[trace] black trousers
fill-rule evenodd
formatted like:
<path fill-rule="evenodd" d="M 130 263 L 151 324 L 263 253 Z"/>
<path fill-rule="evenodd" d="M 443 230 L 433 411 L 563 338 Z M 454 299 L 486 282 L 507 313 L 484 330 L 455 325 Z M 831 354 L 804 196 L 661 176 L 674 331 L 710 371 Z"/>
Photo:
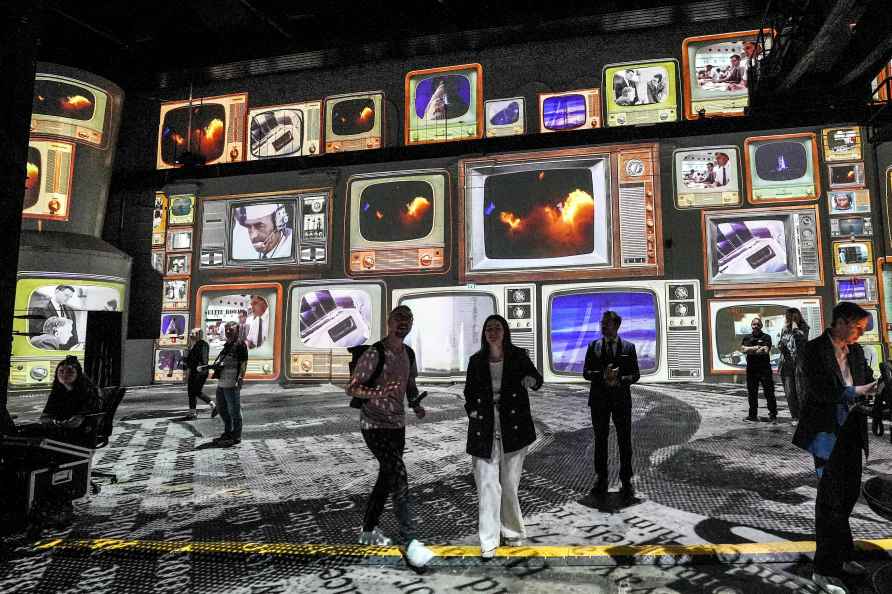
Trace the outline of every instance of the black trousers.
<path fill-rule="evenodd" d="M 756 368 L 752 369 L 747 366 L 746 376 L 749 410 L 748 415 L 756 418 L 758 410 L 758 389 L 761 384 L 767 402 L 767 406 L 770 416 L 775 417 L 777 414 L 777 407 L 774 389 L 774 381 L 772 371 L 770 367 L 764 368 Z"/>
<path fill-rule="evenodd" d="M 843 563 L 852 559 L 854 548 L 849 518 L 861 492 L 862 458 L 861 442 L 856 423 L 843 426 L 829 460 L 824 464 L 821 478 L 818 483 L 815 514 L 816 548 L 814 563 L 814 572 L 823 575 L 841 577 Z M 820 467 L 821 460 L 815 459 L 816 468 Z"/>
<path fill-rule="evenodd" d="M 187 382 L 187 388 L 190 410 L 196 408 L 197 404 L 197 399 L 200 399 L 206 403 L 211 404 L 211 399 L 203 394 L 202 390 L 208 378 L 207 373 L 199 373 L 190 371 Z"/>
<path fill-rule="evenodd" d="M 369 449 L 379 463 L 379 471 L 377 480 L 368 501 L 363 522 L 363 531 L 370 531 L 377 526 L 388 496 L 392 496 L 394 511 L 398 519 L 400 541 L 407 545 L 415 536 L 415 526 L 410 511 L 410 504 L 407 474 L 403 458 L 405 447 L 405 428 L 399 429 L 363 429 L 362 434 Z"/>
<path fill-rule="evenodd" d="M 611 416 L 616 430 L 620 462 L 620 479 L 624 484 L 629 482 L 633 476 L 632 463 L 631 424 L 631 399 L 623 393 L 612 394 L 608 393 L 601 396 L 591 407 L 591 415 L 594 434 L 594 466 L 598 481 L 608 481 L 608 475 L 607 458 Z"/>

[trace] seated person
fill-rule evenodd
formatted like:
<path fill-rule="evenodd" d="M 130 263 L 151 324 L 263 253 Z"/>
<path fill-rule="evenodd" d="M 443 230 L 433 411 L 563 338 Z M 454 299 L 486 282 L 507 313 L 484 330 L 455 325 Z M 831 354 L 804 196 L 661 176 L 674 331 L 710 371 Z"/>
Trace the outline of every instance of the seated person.
<path fill-rule="evenodd" d="M 90 448 L 94 447 L 92 434 L 95 424 L 85 424 L 86 415 L 102 412 L 103 404 L 97 389 L 85 375 L 76 356 L 68 356 L 58 364 L 52 388 L 40 420 L 41 427 L 39 433 L 48 438 Z M 30 430 L 31 435 L 36 431 Z"/>

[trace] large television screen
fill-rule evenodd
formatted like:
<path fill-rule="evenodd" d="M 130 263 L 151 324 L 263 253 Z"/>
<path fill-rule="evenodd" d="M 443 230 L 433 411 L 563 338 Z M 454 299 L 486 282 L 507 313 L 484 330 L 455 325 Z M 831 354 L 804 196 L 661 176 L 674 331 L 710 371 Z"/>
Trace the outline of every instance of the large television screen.
<path fill-rule="evenodd" d="M 234 321 L 239 327 L 240 339 L 247 345 L 249 357 L 246 377 L 250 379 L 274 379 L 278 378 L 281 336 L 279 325 L 281 310 L 281 286 L 273 283 L 254 283 L 250 285 L 219 285 L 203 286 L 198 289 L 196 300 L 197 308 L 196 315 L 210 348 L 210 358 L 214 359 L 226 343 L 225 324 Z"/>
<path fill-rule="evenodd" d="M 739 206 L 741 202 L 741 190 L 739 178 L 739 154 L 736 146 L 717 146 L 675 150 L 673 154 L 675 189 L 675 204 L 678 209 L 724 207 Z"/>
<path fill-rule="evenodd" d="M 441 272 L 447 269 L 449 262 L 446 256 L 448 222 L 448 175 L 445 170 L 418 170 L 353 176 L 347 182 L 346 220 L 348 227 L 348 274 L 352 275 L 418 272 Z"/>
<path fill-rule="evenodd" d="M 301 103 L 251 108 L 248 113 L 248 160 L 314 155 L 320 154 L 321 131 L 321 101 L 310 101 Z"/>
<path fill-rule="evenodd" d="M 494 137 L 518 135 L 524 134 L 526 130 L 525 125 L 526 112 L 525 107 L 525 99 L 521 96 L 511 98 L 487 100 L 485 104 L 485 125 L 487 137 Z"/>
<path fill-rule="evenodd" d="M 45 140 L 30 138 L 26 163 L 25 190 L 22 214 L 23 218 L 64 221 L 69 220 L 75 157 L 75 145 L 70 142 Z"/>
<path fill-rule="evenodd" d="M 601 126 L 601 102 L 599 89 L 595 88 L 553 93 L 542 93 L 538 94 L 539 118 L 539 133 L 545 133 L 597 128 Z"/>
<path fill-rule="evenodd" d="M 684 39 L 682 47 L 682 74 L 684 82 L 684 98 L 685 118 L 690 119 L 720 116 L 742 116 L 748 103 L 748 66 L 761 59 L 763 52 L 758 29 L 749 31 L 700 36 Z M 766 29 L 763 42 L 769 49 L 772 40 L 770 33 Z"/>
<path fill-rule="evenodd" d="M 743 338 L 752 333 L 751 322 L 756 317 L 760 317 L 763 323 L 763 332 L 771 336 L 773 345 L 770 355 L 772 367 L 777 368 L 780 355 L 778 348 L 779 339 L 785 320 L 785 314 L 788 308 L 798 308 L 810 328 L 809 340 L 815 338 L 824 331 L 822 308 L 822 301 L 820 297 L 765 297 L 756 299 L 714 299 L 708 301 L 710 330 L 711 373 L 743 373 L 746 368 L 746 357 L 741 348 Z"/>
<path fill-rule="evenodd" d="M 325 152 L 341 152 L 382 148 L 384 142 L 385 124 L 384 94 L 380 92 L 354 93 L 325 97 Z"/>
<path fill-rule="evenodd" d="M 820 229 L 817 208 L 813 206 L 729 211 L 702 211 L 703 238 L 705 249 L 705 274 L 708 288 L 741 288 L 758 286 L 771 287 L 781 284 L 785 286 L 821 286 L 823 277 L 821 254 Z"/>
<path fill-rule="evenodd" d="M 166 169 L 180 166 L 183 154 L 187 152 L 199 157 L 206 165 L 241 161 L 245 160 L 245 124 L 247 108 L 247 93 L 239 93 L 229 95 L 168 102 L 162 102 L 158 134 L 156 169 Z"/>
<path fill-rule="evenodd" d="M 483 77 L 482 68 L 478 63 L 411 71 L 405 76 L 405 117 L 404 140 L 406 145 L 459 140 L 477 139 L 483 137 Z"/>
<path fill-rule="evenodd" d="M 602 87 L 605 91 L 605 126 L 611 127 L 677 121 L 679 117 L 678 110 L 677 61 L 672 59 L 608 65 L 604 69 L 602 80 Z"/>
<path fill-rule="evenodd" d="M 815 133 L 803 133 L 746 138 L 744 149 L 750 203 L 766 203 L 816 200 L 820 196 L 821 188 L 820 177 L 817 173 L 818 169 L 818 159 Z"/>
<path fill-rule="evenodd" d="M 109 140 L 109 126 L 112 119 L 112 104 L 107 91 L 87 82 L 59 75 L 38 72 L 35 77 L 31 119 L 31 133 L 43 136 L 55 136 L 83 143 L 100 148 L 107 148 Z"/>

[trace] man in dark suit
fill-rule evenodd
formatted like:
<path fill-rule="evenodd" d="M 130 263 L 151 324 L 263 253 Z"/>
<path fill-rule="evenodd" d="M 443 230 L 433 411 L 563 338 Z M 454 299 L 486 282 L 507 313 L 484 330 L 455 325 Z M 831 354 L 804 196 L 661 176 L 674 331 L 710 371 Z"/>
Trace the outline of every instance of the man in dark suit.
<path fill-rule="evenodd" d="M 843 574 L 864 575 L 865 568 L 851 559 L 854 549 L 849 517 L 860 494 L 862 466 L 861 451 L 868 455 L 867 420 L 867 400 L 878 390 L 872 371 L 866 361 L 863 349 L 857 342 L 869 324 L 869 313 L 854 303 L 841 302 L 834 308 L 831 327 L 819 337 L 806 343 L 798 360 L 797 379 L 803 391 L 803 410 L 793 440 L 794 444 L 813 454 L 818 480 L 815 517 L 816 535 L 816 550 L 812 580 L 827 592 L 843 594 L 848 591 L 840 579 Z"/>
<path fill-rule="evenodd" d="M 58 346 L 62 350 L 66 350 L 70 349 L 79 343 L 77 331 L 77 321 L 74 310 L 66 304 L 75 295 L 75 289 L 69 285 L 60 285 L 55 287 L 54 294 L 51 299 L 40 312 L 47 321 L 49 318 L 56 317 L 71 320 L 72 324 L 72 328 L 71 335 L 67 342 Z"/>
<path fill-rule="evenodd" d="M 631 398 L 630 385 L 637 382 L 640 378 L 636 350 L 633 343 L 621 340 L 617 334 L 622 320 L 616 312 L 608 310 L 602 314 L 601 325 L 602 338 L 594 341 L 588 346 L 583 373 L 584 378 L 591 382 L 588 404 L 590 408 L 594 435 L 594 467 L 597 481 L 591 491 L 592 496 L 601 496 L 607 492 L 608 485 L 607 460 L 609 426 L 611 415 L 616 430 L 620 461 L 621 494 L 628 500 L 635 496 L 631 480 L 633 475 L 631 437 Z"/>

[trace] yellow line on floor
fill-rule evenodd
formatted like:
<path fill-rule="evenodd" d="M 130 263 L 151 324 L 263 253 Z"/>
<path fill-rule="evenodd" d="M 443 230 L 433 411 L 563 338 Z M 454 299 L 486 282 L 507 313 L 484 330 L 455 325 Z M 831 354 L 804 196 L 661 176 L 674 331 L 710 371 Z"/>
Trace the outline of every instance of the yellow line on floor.
<path fill-rule="evenodd" d="M 71 540 L 56 539 L 36 543 L 32 548 L 36 551 L 61 550 L 103 551 L 131 551 L 152 553 L 245 554 L 322 557 L 329 556 L 370 557 L 396 557 L 401 555 L 397 546 L 337 545 L 282 543 L 259 543 L 230 541 L 208 542 L 177 542 L 146 540 L 100 539 Z M 766 543 L 685 545 L 557 546 L 498 547 L 496 557 L 583 558 L 609 557 L 636 558 L 674 558 L 714 556 L 727 561 L 736 558 L 815 553 L 815 541 L 779 541 Z M 440 558 L 479 557 L 480 547 L 471 545 L 430 545 L 433 552 Z M 856 548 L 865 551 L 892 551 L 892 538 L 856 541 Z"/>

